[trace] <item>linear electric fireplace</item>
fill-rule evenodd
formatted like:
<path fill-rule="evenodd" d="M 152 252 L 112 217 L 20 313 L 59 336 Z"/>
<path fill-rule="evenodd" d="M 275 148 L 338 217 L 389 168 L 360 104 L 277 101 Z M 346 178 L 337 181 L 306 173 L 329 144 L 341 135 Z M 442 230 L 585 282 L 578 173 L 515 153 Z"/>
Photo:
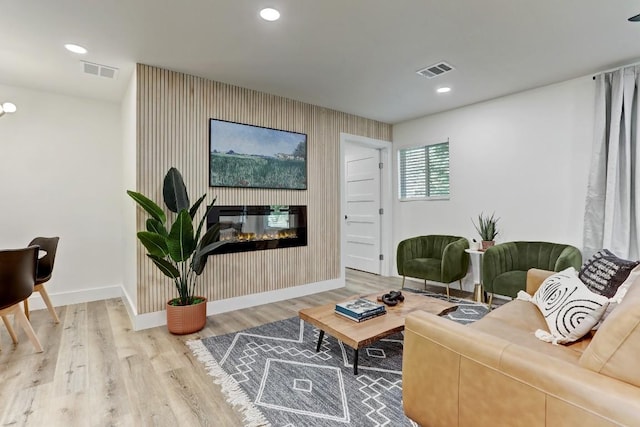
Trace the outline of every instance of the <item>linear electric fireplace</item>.
<path fill-rule="evenodd" d="M 214 206 L 208 216 L 207 223 L 208 228 L 216 223 L 220 223 L 220 241 L 228 242 L 216 250 L 213 254 L 231 253 L 291 247 L 307 246 L 307 225 L 306 206 L 274 205 L 266 205 L 262 206 Z"/>

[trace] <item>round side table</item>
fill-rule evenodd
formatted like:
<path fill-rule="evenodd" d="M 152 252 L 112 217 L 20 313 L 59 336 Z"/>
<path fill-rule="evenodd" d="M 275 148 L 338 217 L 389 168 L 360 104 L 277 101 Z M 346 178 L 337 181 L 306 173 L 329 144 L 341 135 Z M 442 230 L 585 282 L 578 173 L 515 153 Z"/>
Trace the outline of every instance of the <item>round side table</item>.
<path fill-rule="evenodd" d="M 482 257 L 484 253 L 483 251 L 471 249 L 465 249 L 465 252 L 469 254 L 471 259 L 473 280 L 475 285 L 474 288 L 474 300 L 478 302 L 484 302 L 484 299 L 482 283 Z"/>

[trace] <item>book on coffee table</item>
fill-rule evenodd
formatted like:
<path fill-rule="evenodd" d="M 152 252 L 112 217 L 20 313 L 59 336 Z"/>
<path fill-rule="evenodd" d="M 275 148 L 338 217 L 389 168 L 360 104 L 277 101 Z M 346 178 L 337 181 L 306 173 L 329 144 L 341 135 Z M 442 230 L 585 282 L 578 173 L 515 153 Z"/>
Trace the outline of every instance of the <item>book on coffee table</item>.
<path fill-rule="evenodd" d="M 358 319 L 376 314 L 385 312 L 385 306 L 363 298 L 353 300 L 335 304 L 335 311 L 356 319 Z"/>
<path fill-rule="evenodd" d="M 354 317 L 344 313 L 337 310 L 336 309 L 335 313 L 346 318 L 356 322 L 361 322 L 377 317 L 387 314 L 385 310 L 376 312 L 372 314 L 367 315 L 360 317 Z"/>

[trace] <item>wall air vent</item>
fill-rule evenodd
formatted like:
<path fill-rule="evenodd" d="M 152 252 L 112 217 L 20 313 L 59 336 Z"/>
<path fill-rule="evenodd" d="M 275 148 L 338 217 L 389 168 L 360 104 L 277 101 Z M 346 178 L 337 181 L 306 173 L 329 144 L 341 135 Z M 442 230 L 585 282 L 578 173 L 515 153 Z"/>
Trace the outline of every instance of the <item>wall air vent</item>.
<path fill-rule="evenodd" d="M 117 78 L 118 68 L 113 67 L 104 65 L 81 61 L 84 73 L 106 78 L 111 79 Z"/>
<path fill-rule="evenodd" d="M 439 76 L 451 71 L 455 68 L 453 66 L 445 62 L 440 62 L 435 64 L 434 64 L 419 70 L 415 72 L 422 76 L 426 77 L 430 79 Z"/>

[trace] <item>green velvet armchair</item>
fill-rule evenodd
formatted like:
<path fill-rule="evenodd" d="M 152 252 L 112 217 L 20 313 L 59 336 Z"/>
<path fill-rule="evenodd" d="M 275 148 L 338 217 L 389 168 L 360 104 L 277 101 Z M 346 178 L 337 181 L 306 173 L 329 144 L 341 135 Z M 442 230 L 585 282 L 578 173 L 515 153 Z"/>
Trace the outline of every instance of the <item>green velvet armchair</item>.
<path fill-rule="evenodd" d="M 399 274 L 403 276 L 402 288 L 404 288 L 406 276 L 425 280 L 429 280 L 446 284 L 447 295 L 449 298 L 449 283 L 459 281 L 462 290 L 461 279 L 466 276 L 469 265 L 469 256 L 464 250 L 470 247 L 468 240 L 462 237 L 443 235 L 429 235 L 410 238 L 399 242 L 397 250 L 397 269 Z"/>
<path fill-rule="evenodd" d="M 499 244 L 487 249 L 484 254 L 482 264 L 482 278 L 484 290 L 490 294 L 489 304 L 490 308 L 494 293 L 515 298 L 519 290 L 525 290 L 527 269 L 534 268 L 552 271 L 561 271 L 572 266 L 579 270 L 582 264 L 582 255 L 578 249 L 570 245 L 545 242 L 529 242 L 519 241 Z"/>

